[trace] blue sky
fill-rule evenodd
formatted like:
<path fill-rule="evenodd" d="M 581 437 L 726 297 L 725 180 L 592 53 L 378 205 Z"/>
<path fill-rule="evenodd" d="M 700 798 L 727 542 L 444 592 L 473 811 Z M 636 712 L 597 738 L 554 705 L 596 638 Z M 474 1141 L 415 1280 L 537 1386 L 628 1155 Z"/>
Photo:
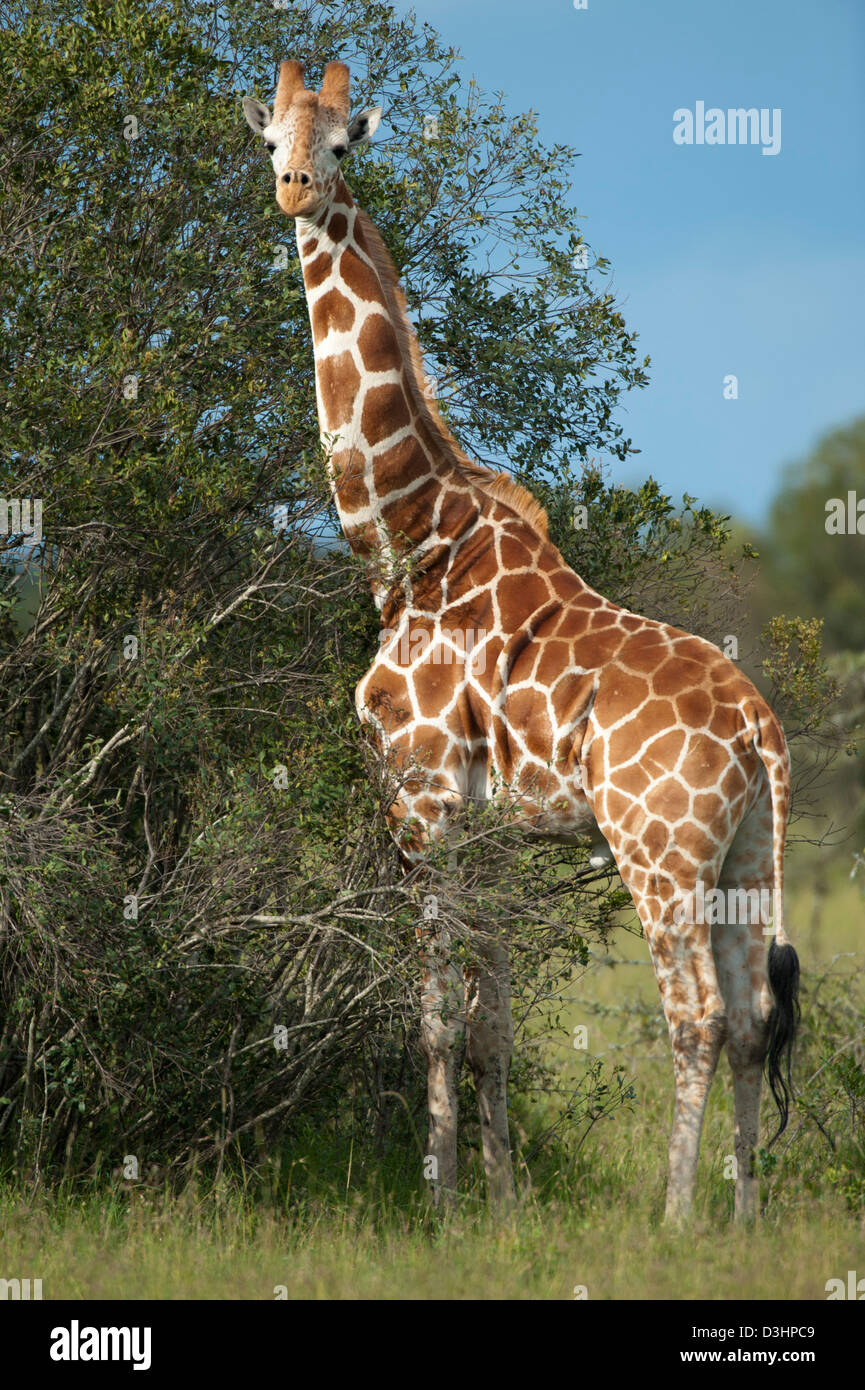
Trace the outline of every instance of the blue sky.
<path fill-rule="evenodd" d="M 711 5 L 699 0 L 588 0 L 588 9 L 576 11 L 572 0 L 432 0 L 417 5 L 395 0 L 396 8 L 428 21 L 461 52 L 465 72 L 488 90 L 504 90 L 510 108 L 538 110 L 541 138 L 575 145 L 573 196 L 588 243 L 611 260 L 614 292 L 642 351 L 652 357 L 651 385 L 626 397 L 622 422 L 642 455 L 625 465 L 609 459 L 615 476 L 632 483 L 651 473 L 677 499 L 684 491 L 758 524 L 782 481 L 783 465 L 806 454 L 822 434 L 865 411 L 865 8 L 864 0 L 732 0 Z M 781 108 L 781 149 L 764 156 L 759 145 L 676 145 L 673 112 L 700 102 L 707 108 Z M 729 373 L 738 377 L 738 400 L 724 400 L 723 383 Z"/>

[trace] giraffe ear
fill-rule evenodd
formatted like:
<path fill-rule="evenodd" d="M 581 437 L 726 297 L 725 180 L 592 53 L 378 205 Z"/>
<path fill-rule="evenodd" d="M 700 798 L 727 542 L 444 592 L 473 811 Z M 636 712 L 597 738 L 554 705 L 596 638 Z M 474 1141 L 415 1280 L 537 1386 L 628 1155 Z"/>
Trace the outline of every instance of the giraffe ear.
<path fill-rule="evenodd" d="M 383 109 L 380 105 L 366 110 L 353 117 L 348 127 L 349 148 L 353 147 L 369 139 L 378 127 L 382 117 Z"/>
<path fill-rule="evenodd" d="M 271 122 L 271 114 L 268 107 L 253 97 L 245 97 L 242 102 L 243 109 L 247 122 L 253 130 L 260 135 Z"/>

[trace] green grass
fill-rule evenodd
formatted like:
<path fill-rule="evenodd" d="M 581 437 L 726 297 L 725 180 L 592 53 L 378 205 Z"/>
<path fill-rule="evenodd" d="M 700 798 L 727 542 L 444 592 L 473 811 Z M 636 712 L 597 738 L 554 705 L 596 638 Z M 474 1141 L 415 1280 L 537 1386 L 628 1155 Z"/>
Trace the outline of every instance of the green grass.
<path fill-rule="evenodd" d="M 620 931 L 608 957 L 599 956 L 563 1003 L 561 1036 L 551 1052 L 564 1080 L 576 1081 L 593 1056 L 608 1070 L 620 1064 L 635 1088 L 634 1101 L 589 1125 L 586 1119 L 519 1169 L 520 1201 L 514 1216 L 497 1220 L 485 1209 L 475 1146 L 463 1149 L 466 1177 L 458 1211 L 443 1222 L 432 1215 L 420 1191 L 416 1143 L 395 1141 L 379 1156 L 366 1147 L 362 1122 L 353 1141 L 313 1130 L 293 1145 L 279 1180 L 267 1177 L 268 1162 L 243 1182 L 227 1177 L 218 1188 L 192 1184 L 182 1193 L 117 1186 L 84 1191 L 28 1192 L 19 1179 L 0 1188 L 0 1276 L 42 1278 L 44 1298 L 271 1299 L 282 1285 L 291 1299 L 572 1299 L 579 1285 L 591 1299 L 826 1299 L 825 1284 L 852 1269 L 865 1276 L 865 1216 L 837 1175 L 839 1159 L 800 1111 L 763 1169 L 760 1222 L 754 1231 L 735 1229 L 731 1222 L 733 1192 L 723 1167 L 732 1147 L 732 1098 L 727 1065 L 723 1059 L 707 1110 L 693 1226 L 681 1236 L 662 1228 L 666 1151 L 673 1096 L 671 1058 L 644 941 Z M 802 960 L 806 1010 L 811 988 L 836 955 L 833 972 L 861 977 L 863 901 L 841 869 L 834 873 L 822 922 L 813 913 L 813 888 L 806 880 L 789 894 L 788 921 Z M 550 1122 L 549 1102 L 515 1105 L 514 1138 L 520 1151 Z M 579 1022 L 589 1027 L 588 1053 L 572 1049 L 572 1027 Z M 800 1072 L 820 1065 L 820 1054 L 800 1058 Z M 773 1108 L 765 1102 L 764 1125 L 772 1122 Z"/>
<path fill-rule="evenodd" d="M 514 1218 L 496 1222 L 472 1201 L 449 1221 L 436 1225 L 421 1211 L 396 1214 L 364 1198 L 340 1210 L 326 1203 L 292 1218 L 245 1202 L 241 1196 L 169 1199 L 152 1195 L 90 1199 L 80 1203 L 2 1201 L 2 1266 L 9 1276 L 42 1278 L 44 1298 L 96 1299 L 272 1299 L 280 1285 L 291 1299 L 492 1298 L 573 1299 L 575 1286 L 584 1286 L 590 1299 L 823 1299 L 826 1280 L 865 1268 L 865 1233 L 840 1205 L 825 1201 L 766 1219 L 752 1233 L 699 1217 L 692 1231 L 678 1236 L 655 1226 L 654 1201 L 644 1195 L 645 1182 L 621 1187 L 615 1202 L 593 1201 L 543 1205 L 525 1198 Z"/>

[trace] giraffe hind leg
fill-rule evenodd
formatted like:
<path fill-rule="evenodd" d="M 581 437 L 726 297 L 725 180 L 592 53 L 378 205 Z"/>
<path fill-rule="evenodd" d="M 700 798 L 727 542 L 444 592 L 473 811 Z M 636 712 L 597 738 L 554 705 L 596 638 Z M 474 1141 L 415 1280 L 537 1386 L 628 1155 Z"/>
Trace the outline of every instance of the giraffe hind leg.
<path fill-rule="evenodd" d="M 724 892 L 726 921 L 712 927 L 713 950 L 728 1017 L 727 1053 L 733 1075 L 734 1095 L 735 1219 L 744 1223 L 756 1219 L 758 1182 L 754 1165 L 759 1141 L 759 1109 L 771 998 L 767 975 L 767 939 L 764 932 L 773 883 L 771 807 L 767 792 L 740 824 L 724 862 L 719 886 Z"/>
<path fill-rule="evenodd" d="M 674 1062 L 675 1104 L 669 1148 L 665 1222 L 678 1226 L 687 1220 L 692 1209 L 700 1141 L 707 1098 L 727 1032 L 727 1017 L 712 950 L 710 925 L 693 919 L 703 915 L 694 909 L 697 879 L 702 880 L 705 892 L 716 884 L 722 857 L 720 849 L 715 861 L 688 870 L 683 860 L 677 876 L 661 870 L 642 869 L 617 854 L 621 876 L 630 890 L 648 942 L 670 1036 Z M 616 853 L 616 831 L 604 829 Z"/>

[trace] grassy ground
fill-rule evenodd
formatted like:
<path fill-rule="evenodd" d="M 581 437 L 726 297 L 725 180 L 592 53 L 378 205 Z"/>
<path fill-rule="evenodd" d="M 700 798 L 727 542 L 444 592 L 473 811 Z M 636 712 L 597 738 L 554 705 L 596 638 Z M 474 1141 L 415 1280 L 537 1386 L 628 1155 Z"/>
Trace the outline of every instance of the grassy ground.
<path fill-rule="evenodd" d="M 618 1064 L 635 1089 L 634 1102 L 578 1129 L 584 1141 L 548 1148 L 543 1159 L 520 1169 L 521 1201 L 514 1217 L 496 1222 L 486 1213 L 479 1181 L 468 1180 L 458 1212 L 444 1223 L 434 1219 L 416 1189 L 416 1158 L 400 1145 L 381 1159 L 354 1145 L 346 1153 L 315 1133 L 293 1150 L 291 1180 L 274 1195 L 230 1185 L 173 1196 L 157 1191 L 118 1189 L 73 1195 L 0 1191 L 0 1276 L 42 1278 L 44 1298 L 271 1299 L 284 1289 L 287 1298 L 574 1299 L 576 1289 L 595 1299 L 826 1299 L 825 1282 L 854 1270 L 865 1276 L 865 1215 L 837 1178 L 839 1160 L 801 1110 L 764 1167 L 761 1222 L 754 1232 L 731 1226 L 732 1188 L 724 1167 L 732 1148 L 731 1089 L 724 1061 L 711 1096 L 705 1125 L 694 1226 L 678 1236 L 661 1228 L 666 1148 L 672 1101 L 671 1061 L 645 945 L 638 937 L 620 932 L 608 957 L 600 956 L 566 1001 L 558 1060 L 564 1076 L 577 1077 L 593 1058 L 602 1060 L 606 1074 Z M 863 899 L 840 869 L 825 900 L 807 877 L 790 895 L 788 918 L 802 961 L 806 1008 L 815 981 L 827 969 L 861 979 Z M 549 1117 L 524 1108 L 515 1115 L 515 1137 L 522 1147 Z M 588 1028 L 587 1050 L 572 1049 L 574 1025 Z"/>
<path fill-rule="evenodd" d="M 42 1279 L 44 1298 L 177 1299 L 273 1299 L 281 1285 L 291 1299 L 573 1299 L 581 1287 L 589 1299 L 825 1299 L 825 1281 L 865 1267 L 865 1232 L 837 1205 L 821 1203 L 750 1233 L 702 1219 L 688 1236 L 675 1236 L 656 1228 L 651 1207 L 637 1181 L 604 1209 L 598 1202 L 574 1206 L 525 1204 L 512 1222 L 492 1223 L 486 1214 L 470 1210 L 432 1231 L 422 1215 L 395 1217 L 366 1201 L 358 1208 L 340 1211 L 326 1206 L 292 1222 L 247 1206 L 236 1197 L 219 1207 L 211 1195 L 202 1205 L 146 1199 L 123 1205 L 97 1201 L 72 1209 L 3 1203 L 3 1267 Z"/>

